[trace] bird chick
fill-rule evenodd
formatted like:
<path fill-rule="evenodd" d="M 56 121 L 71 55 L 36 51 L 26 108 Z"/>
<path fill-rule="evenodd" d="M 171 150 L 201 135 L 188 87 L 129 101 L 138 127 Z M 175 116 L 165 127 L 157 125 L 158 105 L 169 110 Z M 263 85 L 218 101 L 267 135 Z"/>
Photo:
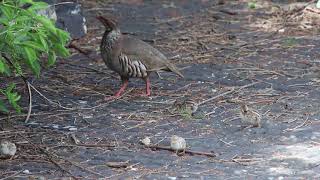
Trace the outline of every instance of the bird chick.
<path fill-rule="evenodd" d="M 16 146 L 15 144 L 5 140 L 3 140 L 2 142 L 1 140 L 0 147 L 0 156 L 1 156 L 5 158 L 14 156 L 17 150 Z"/>
<path fill-rule="evenodd" d="M 171 138 L 170 146 L 172 150 L 174 150 L 178 156 L 178 153 L 182 151 L 182 153 L 185 153 L 186 147 L 186 142 L 184 138 L 174 135 Z"/>
<path fill-rule="evenodd" d="M 191 100 L 187 98 L 183 97 L 176 100 L 175 101 L 172 106 L 172 108 L 173 112 L 177 112 L 181 114 L 188 114 L 189 116 L 193 116 L 196 112 L 198 109 L 198 104 Z"/>
<path fill-rule="evenodd" d="M 259 113 L 251 109 L 249 109 L 249 107 L 245 104 L 241 104 L 240 108 L 240 112 L 241 122 L 244 123 L 252 125 L 254 127 L 261 127 L 261 117 Z"/>

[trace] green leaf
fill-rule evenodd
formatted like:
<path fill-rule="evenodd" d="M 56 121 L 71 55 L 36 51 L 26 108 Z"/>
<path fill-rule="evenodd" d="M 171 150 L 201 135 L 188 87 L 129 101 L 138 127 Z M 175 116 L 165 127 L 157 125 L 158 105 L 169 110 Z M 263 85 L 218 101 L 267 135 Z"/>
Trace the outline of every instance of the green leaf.
<path fill-rule="evenodd" d="M 2 59 L 4 58 L 0 56 L 0 73 L 6 74 L 8 77 L 10 74 L 10 69 L 8 65 L 6 64 L 4 59 Z"/>
<path fill-rule="evenodd" d="M 35 3 L 31 0 L 19 0 L 20 5 L 30 3 L 28 4 L 32 4 Z"/>
<path fill-rule="evenodd" d="M 34 74 L 38 77 L 40 76 L 40 65 L 38 61 L 37 60 L 38 58 L 36 53 L 33 48 L 28 47 L 24 47 L 25 53 L 27 57 L 27 61 L 30 67 Z"/>
<path fill-rule="evenodd" d="M 40 63 L 46 63 L 47 66 L 52 66 L 56 61 L 58 56 L 62 56 L 65 57 L 70 55 L 69 50 L 65 47 L 67 42 L 70 40 L 70 35 L 63 30 L 55 27 L 55 23 L 46 17 L 36 14 L 39 10 L 48 8 L 48 4 L 41 2 L 35 2 L 31 0 L 1 0 L 0 5 L 0 50 L 5 53 L 10 60 L 10 64 L 0 55 L 0 76 L 7 75 L 21 75 L 26 74 L 26 68 L 30 68 L 35 76 L 39 77 L 41 68 Z M 19 101 L 20 97 L 18 93 L 14 89 L 14 85 L 10 85 L 7 89 L 0 89 L 0 93 L 3 93 L 7 98 L 9 102 L 17 111 L 21 111 L 20 107 L 17 102 Z M 6 103 L 0 102 L 0 111 L 5 111 Z M 2 81 L 4 85 L 9 85 L 10 80 Z M 40 57 L 46 57 L 48 57 L 47 62 Z"/>
<path fill-rule="evenodd" d="M 44 48 L 47 53 L 49 49 L 48 46 L 47 41 L 45 40 L 43 35 L 40 33 L 38 35 L 39 40 Z"/>
<path fill-rule="evenodd" d="M 0 17 L 0 23 L 6 26 L 10 25 L 9 24 L 8 18 L 6 17 Z"/>
<path fill-rule="evenodd" d="M 320 9 L 320 0 L 318 0 L 316 4 L 316 8 Z"/>
<path fill-rule="evenodd" d="M 25 31 L 21 31 L 19 32 L 14 35 L 14 39 L 13 43 L 16 44 L 20 44 L 20 42 L 23 42 L 27 40 L 28 38 L 28 33 Z"/>
<path fill-rule="evenodd" d="M 56 34 L 56 29 L 57 29 L 51 20 L 43 16 L 37 16 L 36 18 L 43 26 L 44 27 L 53 33 Z"/>
<path fill-rule="evenodd" d="M 57 28 L 57 35 L 62 43 L 64 43 L 68 42 L 70 38 L 70 34 L 67 32 Z"/>
<path fill-rule="evenodd" d="M 2 100 L 0 100 L 0 111 L 7 113 L 9 113 L 9 111 Z"/>
<path fill-rule="evenodd" d="M 19 101 L 21 97 L 17 92 L 13 92 L 14 88 L 15 90 L 15 85 L 14 83 L 10 83 L 8 87 L 6 88 L 5 93 L 6 97 L 7 97 L 9 102 L 15 109 L 19 114 L 21 112 L 21 108 L 18 104 L 17 102 Z"/>
<path fill-rule="evenodd" d="M 41 45 L 43 44 L 39 44 L 35 42 L 31 41 L 24 41 L 26 42 L 18 43 L 16 44 L 21 45 L 25 47 L 29 47 L 33 49 L 41 51 L 46 52 L 46 48 Z"/>
<path fill-rule="evenodd" d="M 54 63 L 55 65 L 56 59 L 56 55 L 54 51 L 50 51 L 48 55 L 48 62 L 47 66 L 49 67 L 53 65 Z"/>
<path fill-rule="evenodd" d="M 22 16 L 19 16 L 16 18 L 15 19 L 16 22 L 19 23 L 20 23 L 30 20 L 30 17 L 25 15 L 20 15 Z"/>
<path fill-rule="evenodd" d="M 61 56 L 64 57 L 68 57 L 70 55 L 69 50 L 62 45 L 60 44 L 55 44 L 53 47 L 56 53 Z"/>
<path fill-rule="evenodd" d="M 12 8 L 7 6 L 2 5 L 1 7 L 0 5 L 0 9 L 3 14 L 7 17 L 11 19 L 12 17 L 13 19 L 14 13 L 14 12 Z"/>
<path fill-rule="evenodd" d="M 254 1 L 252 2 L 248 2 L 248 7 L 251 9 L 255 9 L 256 7 L 256 2 Z"/>
<path fill-rule="evenodd" d="M 32 6 L 27 9 L 33 11 L 37 10 L 44 9 L 48 8 L 48 4 L 44 2 L 34 2 Z"/>

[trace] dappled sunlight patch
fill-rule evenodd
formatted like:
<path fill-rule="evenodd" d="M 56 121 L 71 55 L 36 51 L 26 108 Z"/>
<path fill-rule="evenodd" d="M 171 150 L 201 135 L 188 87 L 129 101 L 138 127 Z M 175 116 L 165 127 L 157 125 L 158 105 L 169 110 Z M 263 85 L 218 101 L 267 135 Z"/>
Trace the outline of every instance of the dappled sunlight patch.
<path fill-rule="evenodd" d="M 284 175 L 290 175 L 294 174 L 294 171 L 291 169 L 285 167 L 279 166 L 281 167 L 272 167 L 267 170 L 268 173 L 272 174 L 276 174 L 281 175 L 279 174 Z"/>
<path fill-rule="evenodd" d="M 290 145 L 280 145 L 275 148 L 271 148 L 276 150 L 272 152 L 271 161 L 276 161 L 278 160 L 282 162 L 285 161 L 298 161 L 302 164 L 307 166 L 311 165 L 317 165 L 320 161 L 320 143 L 316 143 L 312 141 L 307 141 L 309 142 L 302 143 L 298 143 Z"/>
<path fill-rule="evenodd" d="M 313 164 L 320 163 L 320 150 L 319 146 L 320 144 L 316 145 L 315 145 L 310 142 L 306 142 L 308 143 L 301 143 L 284 147 L 283 152 L 285 154 L 284 158 L 287 159 L 297 159 L 302 161 L 307 164 Z"/>

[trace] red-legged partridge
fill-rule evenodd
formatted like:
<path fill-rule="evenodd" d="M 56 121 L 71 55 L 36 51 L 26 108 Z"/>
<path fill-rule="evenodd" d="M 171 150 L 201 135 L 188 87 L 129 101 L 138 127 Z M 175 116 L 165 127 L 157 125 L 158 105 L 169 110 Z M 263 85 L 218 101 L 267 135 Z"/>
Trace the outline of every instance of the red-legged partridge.
<path fill-rule="evenodd" d="M 168 60 L 162 53 L 150 45 L 138 39 L 131 36 L 122 34 L 119 28 L 116 23 L 112 20 L 101 16 L 97 16 L 97 19 L 104 25 L 106 29 L 102 39 L 100 48 L 103 60 L 108 67 L 112 70 L 116 72 L 120 75 L 122 81 L 122 85 L 120 89 L 113 97 L 119 97 L 125 90 L 128 84 L 129 78 L 142 78 L 146 83 L 146 94 L 148 97 L 151 93 L 149 76 L 151 72 L 156 72 L 161 70 L 174 72 L 181 77 L 183 77 L 182 73 L 172 64 Z"/>

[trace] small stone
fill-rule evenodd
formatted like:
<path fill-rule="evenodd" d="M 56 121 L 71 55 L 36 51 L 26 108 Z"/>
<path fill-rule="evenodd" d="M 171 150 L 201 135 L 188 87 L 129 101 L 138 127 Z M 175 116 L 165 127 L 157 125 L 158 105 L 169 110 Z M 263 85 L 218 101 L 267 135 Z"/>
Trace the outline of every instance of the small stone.
<path fill-rule="evenodd" d="M 16 146 L 15 144 L 5 140 L 3 140 L 2 142 L 1 140 L 0 149 L 0 156 L 6 157 L 5 158 L 14 156 L 17 150 Z"/>
<path fill-rule="evenodd" d="M 52 128 L 57 129 L 59 129 L 60 126 L 58 125 L 53 125 Z"/>
<path fill-rule="evenodd" d="M 145 137 L 144 139 L 140 140 L 140 141 L 143 145 L 148 146 L 151 144 L 151 141 L 149 137 Z"/>
<path fill-rule="evenodd" d="M 172 180 L 176 180 L 177 178 L 178 177 L 173 177 L 169 176 L 168 179 Z"/>
<path fill-rule="evenodd" d="M 85 104 L 86 106 L 87 102 L 88 101 L 79 100 L 78 102 L 81 104 Z"/>
<path fill-rule="evenodd" d="M 68 129 L 70 130 L 68 131 L 77 131 L 77 128 L 73 127 Z"/>
<path fill-rule="evenodd" d="M 22 171 L 22 173 L 26 174 L 30 174 L 30 171 L 26 169 L 27 170 Z"/>

